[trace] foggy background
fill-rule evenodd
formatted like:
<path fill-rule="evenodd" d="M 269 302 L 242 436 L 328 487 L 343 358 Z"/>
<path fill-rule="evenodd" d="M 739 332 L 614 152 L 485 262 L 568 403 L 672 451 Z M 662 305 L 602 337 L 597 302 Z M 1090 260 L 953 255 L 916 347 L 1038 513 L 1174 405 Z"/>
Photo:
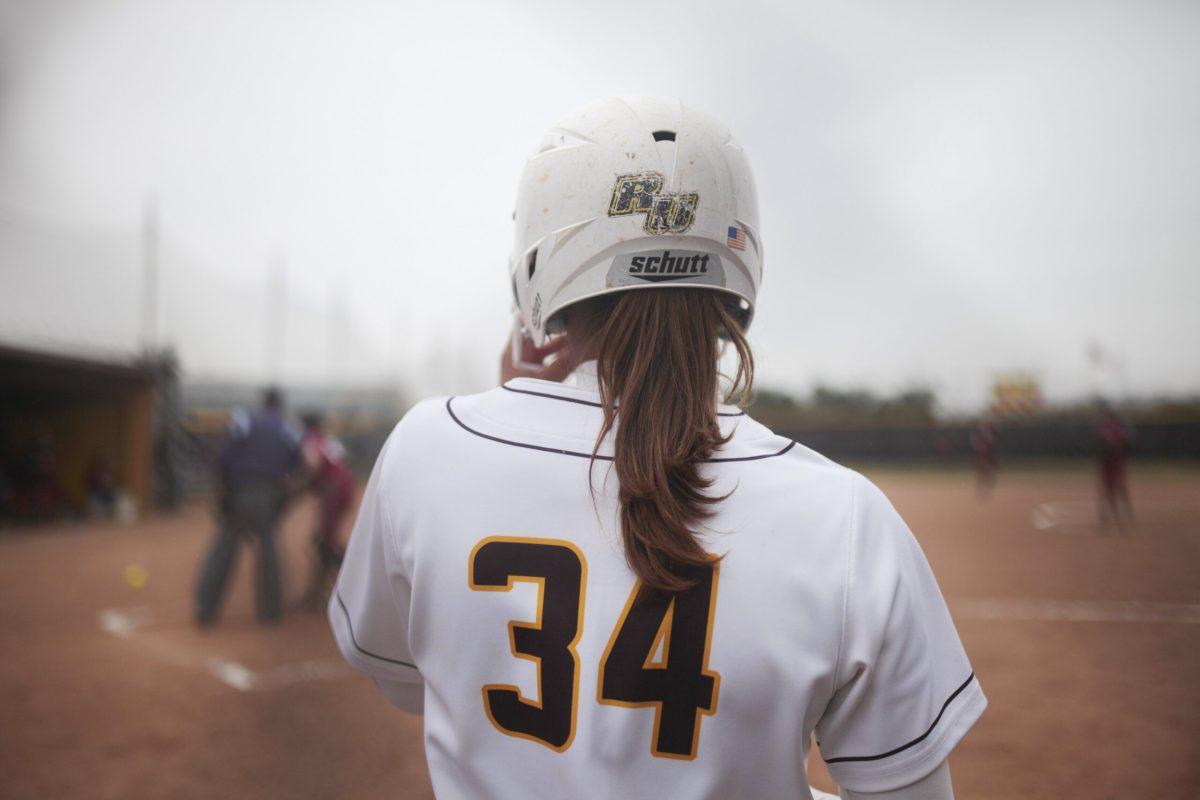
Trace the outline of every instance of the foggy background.
<path fill-rule="evenodd" d="M 929 386 L 947 411 L 970 413 L 984 406 L 994 374 L 1018 369 L 1037 376 L 1048 401 L 1200 392 L 1200 284 L 1195 263 L 1200 252 L 1200 6 L 1192 2 L 618 3 L 340 3 L 52 2 L 0 3 L 0 336 L 35 347 L 131 352 L 146 343 L 176 348 L 188 379 L 401 386 L 406 395 L 479 390 L 495 384 L 496 356 L 511 324 L 506 265 L 517 176 L 545 127 L 575 106 L 611 94 L 674 95 L 725 120 L 752 159 L 760 195 L 766 272 L 752 338 L 764 386 L 801 394 L 818 384 L 885 392 Z M 157 313 L 147 320 L 143 273 L 148 251 L 158 264 Z"/>
<path fill-rule="evenodd" d="M 490 389 L 512 323 L 507 268 L 517 176 L 547 127 L 575 107 L 612 94 L 676 96 L 726 122 L 757 172 L 766 272 L 752 331 L 760 389 L 749 412 L 777 433 L 864 473 L 896 506 L 927 558 L 992 707 L 953 754 L 954 783 L 961 798 L 1200 797 L 1200 323 L 1200 3 L 913 0 L 870 2 L 379 2 L 0 0 L 0 620 L 0 798 L 433 799 L 419 719 L 394 710 L 339 654 L 321 608 L 331 563 L 358 510 L 345 487 L 365 478 L 398 417 L 420 396 Z M 274 486 L 292 498 L 251 547 L 231 540 L 241 498 L 264 490 L 221 465 L 266 382 L 283 383 L 288 417 L 323 416 L 327 460 Z M 201 569 L 223 552 L 237 558 L 216 625 L 201 628 Z M 267 581 L 279 578 L 282 620 L 263 626 Z M 807 778 L 826 792 L 836 787 L 814 749 Z M 503 627 L 476 654 L 509 658 Z"/>

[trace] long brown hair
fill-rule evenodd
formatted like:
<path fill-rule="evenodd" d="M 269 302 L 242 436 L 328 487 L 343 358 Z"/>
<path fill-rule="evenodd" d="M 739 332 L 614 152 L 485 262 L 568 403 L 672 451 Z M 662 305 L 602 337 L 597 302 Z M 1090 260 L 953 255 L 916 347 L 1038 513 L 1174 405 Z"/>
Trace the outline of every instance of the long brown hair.
<path fill-rule="evenodd" d="M 615 429 L 614 465 L 619 484 L 620 522 L 627 564 L 647 588 L 677 593 L 693 584 L 686 572 L 714 562 L 697 538 L 696 529 L 713 514 L 711 506 L 724 498 L 707 495 L 713 479 L 702 477 L 700 465 L 730 438 L 721 434 L 717 410 L 721 340 L 729 340 L 739 358 L 730 398 L 745 399 L 753 382 L 753 357 L 738 320 L 726 305 L 730 296 L 713 290 L 683 287 L 628 291 L 591 300 L 572 310 L 571 328 L 587 331 L 589 350 L 595 351 L 604 419 L 593 453 L 594 458 L 604 437 Z"/>

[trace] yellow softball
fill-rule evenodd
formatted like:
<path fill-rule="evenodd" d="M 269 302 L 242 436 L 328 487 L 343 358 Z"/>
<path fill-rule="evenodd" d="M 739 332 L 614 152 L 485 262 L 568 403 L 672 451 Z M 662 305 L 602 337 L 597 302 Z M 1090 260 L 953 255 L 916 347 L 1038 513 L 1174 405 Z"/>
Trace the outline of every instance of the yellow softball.
<path fill-rule="evenodd" d="M 148 570 L 139 564 L 134 563 L 126 566 L 123 571 L 124 579 L 129 586 L 134 589 L 141 589 L 146 585 L 148 578 Z"/>

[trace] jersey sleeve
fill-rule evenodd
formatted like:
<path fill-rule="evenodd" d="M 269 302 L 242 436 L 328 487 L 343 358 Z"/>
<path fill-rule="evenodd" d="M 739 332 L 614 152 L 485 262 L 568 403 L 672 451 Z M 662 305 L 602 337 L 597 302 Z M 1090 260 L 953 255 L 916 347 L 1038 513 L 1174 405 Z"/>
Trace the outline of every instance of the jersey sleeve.
<path fill-rule="evenodd" d="M 922 551 L 898 513 L 875 486 L 856 475 L 845 589 L 843 631 L 834 681 L 835 693 L 817 725 L 819 747 L 832 777 L 841 787 L 860 792 L 888 791 L 914 783 L 938 767 L 982 713 L 987 703 L 961 644 L 948 609 Z"/>
<path fill-rule="evenodd" d="M 329 620 L 341 653 L 352 666 L 372 677 L 387 697 L 401 707 L 419 713 L 419 703 L 399 702 L 398 698 L 419 698 L 422 679 L 409 645 L 409 613 L 411 598 L 411 584 L 399 557 L 394 537 L 404 533 L 393 529 L 387 507 L 387 492 L 392 489 L 387 478 L 387 456 L 393 442 L 389 439 L 378 459 L 366 487 L 335 588 L 328 606 Z"/>

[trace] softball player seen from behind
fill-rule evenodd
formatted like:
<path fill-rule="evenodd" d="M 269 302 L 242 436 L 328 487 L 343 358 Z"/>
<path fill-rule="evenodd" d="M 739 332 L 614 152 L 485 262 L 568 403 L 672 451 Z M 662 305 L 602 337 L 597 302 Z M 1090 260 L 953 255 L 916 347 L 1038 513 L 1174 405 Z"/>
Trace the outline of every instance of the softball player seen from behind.
<path fill-rule="evenodd" d="M 402 709 L 425 715 L 425 746 L 435 792 L 441 798 L 809 798 L 806 763 L 812 732 L 844 797 L 950 798 L 948 755 L 987 705 L 929 567 L 911 533 L 883 495 L 866 479 L 771 431 L 719 399 L 721 354 L 736 358 L 731 397 L 745 396 L 754 368 L 746 338 L 763 269 L 754 183 L 745 155 L 722 124 L 674 101 L 629 98 L 594 103 L 554 126 L 525 166 L 518 194 L 511 273 L 520 329 L 502 360 L 503 385 L 483 394 L 423 400 L 398 424 L 375 463 L 328 614 L 342 653 Z"/>

